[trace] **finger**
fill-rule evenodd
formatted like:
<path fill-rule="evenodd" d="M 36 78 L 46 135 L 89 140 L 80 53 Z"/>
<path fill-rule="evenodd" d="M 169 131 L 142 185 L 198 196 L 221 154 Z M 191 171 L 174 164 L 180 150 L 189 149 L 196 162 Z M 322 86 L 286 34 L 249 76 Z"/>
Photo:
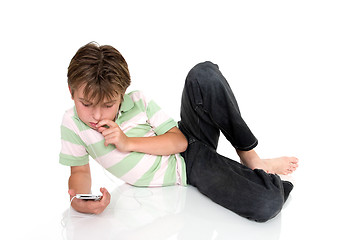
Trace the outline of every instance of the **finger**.
<path fill-rule="evenodd" d="M 110 134 L 106 136 L 105 135 L 105 140 L 104 145 L 107 146 L 110 144 L 112 144 L 116 146 L 117 143 L 118 145 L 119 138 L 118 134 L 114 133 L 112 133 Z"/>
<path fill-rule="evenodd" d="M 90 213 L 98 214 L 102 213 L 109 204 L 110 202 L 110 195 L 106 189 L 107 188 L 100 188 L 100 191 L 103 195 L 100 201 L 88 201 L 84 204 L 86 204 L 86 208 L 88 208 Z"/>
<path fill-rule="evenodd" d="M 71 197 L 75 196 L 75 190 L 71 189 L 70 190 L 69 188 L 68 193 L 70 196 Z"/>
<path fill-rule="evenodd" d="M 102 187 L 101 186 L 100 191 L 103 195 L 103 197 L 108 194 L 109 194 L 106 188 Z"/>
<path fill-rule="evenodd" d="M 112 125 L 111 127 L 107 125 L 101 126 L 96 130 L 104 135 L 109 134 L 104 132 L 108 131 L 107 132 L 111 131 L 110 132 L 117 128 L 118 128 L 120 127 L 116 124 L 117 125 Z"/>
<path fill-rule="evenodd" d="M 115 122 L 107 119 L 105 119 L 100 121 L 99 121 L 96 126 L 97 128 L 104 127 L 106 125 L 110 127 L 113 127 L 117 125 Z"/>
<path fill-rule="evenodd" d="M 104 135 L 105 141 L 109 141 L 118 139 L 119 138 L 119 134 L 118 133 L 113 131 L 114 132 L 110 132 L 106 135 Z"/>
<path fill-rule="evenodd" d="M 103 133 L 103 131 L 107 129 L 106 127 L 99 127 L 97 130 L 98 132 Z"/>
<path fill-rule="evenodd" d="M 101 203 L 99 202 L 101 201 L 95 201 L 91 200 L 85 201 L 84 199 L 82 205 L 83 203 L 84 208 L 88 209 L 87 212 L 95 214 L 97 214 L 103 211 L 103 207 Z"/>
<path fill-rule="evenodd" d="M 106 188 L 100 188 L 100 190 L 103 195 L 102 199 L 100 200 L 106 202 L 108 202 L 106 203 L 110 202 L 111 195 L 110 194 Z"/>
<path fill-rule="evenodd" d="M 107 124 L 103 125 L 100 124 L 105 123 L 105 121 L 103 122 L 99 122 L 97 131 L 103 134 L 104 135 L 108 134 L 109 130 L 110 132 L 113 131 L 115 129 L 119 128 L 119 127 L 116 123 L 111 121 L 107 122 Z"/>
<path fill-rule="evenodd" d="M 110 128 L 106 129 L 106 128 L 101 132 L 104 137 L 105 137 L 111 134 L 118 132 L 118 126 L 115 128 Z"/>

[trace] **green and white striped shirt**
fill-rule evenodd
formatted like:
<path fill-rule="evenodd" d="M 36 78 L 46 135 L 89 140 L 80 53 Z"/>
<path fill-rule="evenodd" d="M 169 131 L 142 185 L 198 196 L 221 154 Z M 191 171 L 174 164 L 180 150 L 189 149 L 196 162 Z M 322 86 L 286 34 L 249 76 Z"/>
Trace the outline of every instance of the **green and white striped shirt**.
<path fill-rule="evenodd" d="M 80 166 L 89 163 L 89 155 L 112 174 L 120 178 L 124 181 L 135 186 L 149 187 L 176 185 L 186 185 L 186 170 L 184 160 L 180 154 L 175 154 L 167 156 L 159 156 L 136 152 L 121 152 L 116 149 L 114 145 L 109 145 L 105 148 L 103 135 L 85 124 L 77 115 L 75 107 L 74 107 L 65 112 L 61 127 L 61 138 L 62 146 L 60 154 L 60 163 L 69 166 Z M 122 131 L 129 137 L 146 137 L 160 135 L 165 133 L 177 124 L 174 120 L 166 115 L 155 102 L 151 100 L 147 100 L 143 93 L 139 91 L 135 91 L 125 95 L 117 118 L 115 122 L 119 125 Z"/>

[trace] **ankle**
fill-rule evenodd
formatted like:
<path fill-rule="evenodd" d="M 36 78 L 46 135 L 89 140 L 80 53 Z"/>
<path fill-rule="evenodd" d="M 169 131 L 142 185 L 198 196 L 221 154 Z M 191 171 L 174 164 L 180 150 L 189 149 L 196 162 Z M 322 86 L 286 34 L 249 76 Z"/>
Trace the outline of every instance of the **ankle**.
<path fill-rule="evenodd" d="M 243 151 L 236 149 L 236 151 L 240 159 L 240 162 L 246 166 L 252 169 L 259 168 L 261 164 L 262 160 L 260 158 L 254 150 L 247 151 Z"/>

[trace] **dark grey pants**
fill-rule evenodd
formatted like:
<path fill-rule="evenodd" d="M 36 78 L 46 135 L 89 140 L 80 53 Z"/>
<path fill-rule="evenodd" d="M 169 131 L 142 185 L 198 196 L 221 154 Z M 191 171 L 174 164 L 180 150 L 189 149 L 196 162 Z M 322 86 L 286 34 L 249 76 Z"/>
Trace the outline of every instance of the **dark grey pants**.
<path fill-rule="evenodd" d="M 268 174 L 262 170 L 257 169 L 253 170 L 235 161 L 220 155 L 216 152 L 220 131 L 236 149 L 247 151 L 253 149 L 257 144 L 257 140 L 241 116 L 237 102 L 229 85 L 217 66 L 209 61 L 197 65 L 190 71 L 186 79 L 181 102 L 181 120 L 178 126 L 188 139 L 189 145 L 186 151 L 182 154 L 186 163 L 188 184 L 195 186 L 202 193 L 218 204 L 242 216 L 255 221 L 264 222 L 276 216 L 281 210 L 293 186 L 290 182 L 281 181 L 278 175 Z"/>

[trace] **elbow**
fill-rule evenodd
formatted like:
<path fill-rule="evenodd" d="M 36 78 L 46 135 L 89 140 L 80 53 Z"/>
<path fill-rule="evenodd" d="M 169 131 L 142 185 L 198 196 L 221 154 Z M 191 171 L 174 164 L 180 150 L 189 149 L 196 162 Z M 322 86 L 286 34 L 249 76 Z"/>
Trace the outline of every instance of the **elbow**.
<path fill-rule="evenodd" d="M 180 141 L 179 146 L 180 151 L 178 152 L 185 152 L 188 146 L 188 142 L 185 136 L 182 137 L 184 138 Z"/>
<path fill-rule="evenodd" d="M 188 146 L 188 142 L 186 137 L 185 136 L 178 128 L 175 127 L 168 132 L 171 132 L 173 137 L 171 143 L 172 141 L 172 150 L 171 154 L 185 152 Z"/>

